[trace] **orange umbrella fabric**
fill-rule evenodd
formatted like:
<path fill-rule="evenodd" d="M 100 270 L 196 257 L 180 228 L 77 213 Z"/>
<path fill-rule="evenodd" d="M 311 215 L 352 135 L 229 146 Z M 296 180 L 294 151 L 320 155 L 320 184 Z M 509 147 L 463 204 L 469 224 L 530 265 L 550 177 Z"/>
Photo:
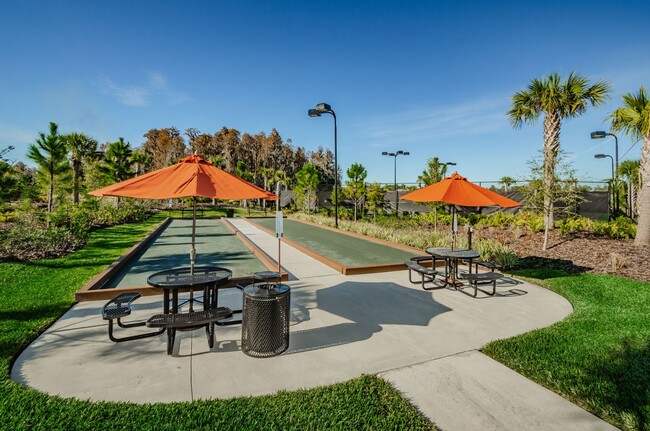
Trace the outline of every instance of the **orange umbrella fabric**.
<path fill-rule="evenodd" d="M 259 198 L 269 200 L 277 199 L 276 195 L 216 167 L 199 155 L 191 155 L 180 160 L 177 164 L 102 188 L 88 193 L 95 196 L 113 196 L 152 199 L 160 199 L 190 197 L 202 197 L 229 200 L 254 199 Z M 196 199 L 194 199 L 194 207 L 192 225 L 192 241 L 190 253 L 190 268 L 193 273 L 195 261 Z"/>
<path fill-rule="evenodd" d="M 276 195 L 216 167 L 199 155 L 191 155 L 180 160 L 177 164 L 108 186 L 88 193 L 95 196 L 113 196 L 155 199 L 190 197 L 202 197 L 229 200 L 254 199 L 259 198 L 271 200 L 278 199 Z"/>
<path fill-rule="evenodd" d="M 443 202 L 448 204 L 471 207 L 479 207 L 498 206 L 504 208 L 510 208 L 521 206 L 521 203 L 512 200 L 490 190 L 477 185 L 469 181 L 464 177 L 455 172 L 450 176 L 439 182 L 414 191 L 403 196 L 400 200 L 406 200 L 418 202 Z"/>

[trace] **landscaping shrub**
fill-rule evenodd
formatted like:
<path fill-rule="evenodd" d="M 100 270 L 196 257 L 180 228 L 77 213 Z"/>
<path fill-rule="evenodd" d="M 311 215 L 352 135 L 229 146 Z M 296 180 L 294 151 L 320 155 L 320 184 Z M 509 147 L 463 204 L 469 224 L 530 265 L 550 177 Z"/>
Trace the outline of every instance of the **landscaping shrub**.
<path fill-rule="evenodd" d="M 629 218 L 625 217 L 620 217 L 612 221 L 608 222 L 608 230 L 607 234 L 612 238 L 619 239 L 633 239 L 636 235 L 637 227 L 633 220 Z"/>
<path fill-rule="evenodd" d="M 493 262 L 501 266 L 505 270 L 511 269 L 517 266 L 519 262 L 519 258 L 517 254 L 512 251 L 508 249 L 502 249 L 494 252 L 493 257 Z"/>
<path fill-rule="evenodd" d="M 28 260 L 60 256 L 73 251 L 83 246 L 87 239 L 87 231 L 85 236 L 77 236 L 72 232 L 64 227 L 52 226 L 48 228 L 34 218 L 24 217 L 9 225 L 0 229 L 0 260 Z"/>
<path fill-rule="evenodd" d="M 86 243 L 92 228 L 144 221 L 152 211 L 141 205 L 131 203 L 124 205 L 119 208 L 110 207 L 94 210 L 90 208 L 66 205 L 59 206 L 52 212 L 46 216 L 33 208 L 16 210 L 14 222 L 0 226 L 0 260 L 9 260 L 22 261 L 45 258 L 59 257 L 83 247 Z"/>
<path fill-rule="evenodd" d="M 592 230 L 593 221 L 586 217 L 569 217 L 560 220 L 555 223 L 555 225 L 560 231 L 561 235 L 567 235 L 571 233 L 584 232 L 588 232 Z"/>
<path fill-rule="evenodd" d="M 516 215 L 500 211 L 488 216 L 486 216 L 483 221 L 483 224 L 493 227 L 506 228 L 514 225 L 515 220 L 517 216 Z"/>
<path fill-rule="evenodd" d="M 479 240 L 475 243 L 474 247 L 481 255 L 482 260 L 494 263 L 501 265 L 505 269 L 510 269 L 517 265 L 519 259 L 517 255 L 505 245 L 493 239 L 482 239 L 484 240 Z"/>
<path fill-rule="evenodd" d="M 538 216 L 540 217 L 529 219 L 527 223 L 527 227 L 534 233 L 540 232 L 544 230 L 544 221 L 542 216 Z"/>
<path fill-rule="evenodd" d="M 483 214 L 477 213 L 469 213 L 466 218 L 469 225 L 479 227 L 487 224 L 486 221 L 489 216 Z"/>

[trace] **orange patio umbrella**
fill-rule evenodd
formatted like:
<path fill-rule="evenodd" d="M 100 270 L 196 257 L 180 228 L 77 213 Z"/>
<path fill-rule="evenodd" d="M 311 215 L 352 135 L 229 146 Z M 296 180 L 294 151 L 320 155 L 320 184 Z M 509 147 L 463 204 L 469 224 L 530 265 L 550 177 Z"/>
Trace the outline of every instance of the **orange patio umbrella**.
<path fill-rule="evenodd" d="M 409 193 L 400 199 L 418 202 L 442 202 L 453 205 L 452 210 L 452 222 L 454 239 L 455 241 L 456 228 L 455 205 L 471 207 L 483 207 L 496 206 L 504 208 L 511 208 L 521 206 L 521 203 L 505 197 L 488 189 L 484 188 L 469 181 L 464 177 L 455 172 L 450 176 L 441 181 Z"/>
<path fill-rule="evenodd" d="M 192 226 L 192 247 L 190 253 L 190 260 L 192 271 L 194 266 L 195 256 L 196 202 L 196 197 L 202 197 L 229 200 L 254 199 L 259 198 L 269 200 L 277 199 L 276 195 L 214 166 L 209 161 L 198 155 L 191 155 L 180 160 L 177 164 L 102 188 L 88 193 L 95 196 L 113 196 L 152 199 L 160 199 L 190 197 L 194 197 L 193 219 Z"/>

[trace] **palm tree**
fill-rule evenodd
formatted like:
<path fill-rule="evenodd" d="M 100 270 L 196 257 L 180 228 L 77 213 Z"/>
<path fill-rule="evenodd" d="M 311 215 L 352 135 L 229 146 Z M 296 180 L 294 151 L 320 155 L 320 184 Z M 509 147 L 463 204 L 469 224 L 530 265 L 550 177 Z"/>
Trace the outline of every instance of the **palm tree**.
<path fill-rule="evenodd" d="M 101 172 L 112 182 L 118 182 L 126 180 L 132 176 L 131 170 L 133 163 L 131 159 L 132 154 L 132 150 L 129 143 L 124 141 L 124 140 L 121 136 L 118 141 L 109 144 L 105 154 L 105 165 L 101 167 Z M 115 201 L 118 208 L 120 203 L 120 198 L 116 197 Z"/>
<path fill-rule="evenodd" d="M 268 191 L 269 183 L 269 179 L 273 179 L 274 172 L 271 168 L 260 167 L 257 172 L 254 176 L 262 179 L 262 185 L 263 189 Z M 262 207 L 264 212 L 266 213 L 266 200 L 261 198 Z"/>
<path fill-rule="evenodd" d="M 498 182 L 504 186 L 504 190 L 505 192 L 509 192 L 510 190 L 510 186 L 515 183 L 517 182 L 514 178 L 507 176 L 503 176 Z"/>
<path fill-rule="evenodd" d="M 288 186 L 289 180 L 285 171 L 283 170 L 276 170 L 273 176 L 273 180 L 275 181 L 276 185 L 276 194 L 278 197 L 276 201 L 276 211 L 280 211 L 281 201 L 281 189 L 282 185 Z"/>
<path fill-rule="evenodd" d="M 561 123 L 562 119 L 577 117 L 585 112 L 589 104 L 593 106 L 601 105 L 606 100 L 610 87 L 606 81 L 599 81 L 590 86 L 588 79 L 578 74 L 572 73 L 564 81 L 556 72 L 542 79 L 534 79 L 526 90 L 519 91 L 513 97 L 513 105 L 508 114 L 512 127 L 519 128 L 525 123 L 533 123 L 544 113 L 544 142 L 543 146 L 544 162 L 543 170 L 544 218 L 545 226 L 543 250 L 547 250 L 549 229 L 553 229 L 553 191 L 555 187 L 555 167 L 560 146 L 560 135 Z"/>
<path fill-rule="evenodd" d="M 418 183 L 418 186 L 424 185 L 426 186 L 442 181 L 445 177 L 447 172 L 448 164 L 440 162 L 438 157 L 434 157 L 427 160 L 427 170 L 424 170 L 421 175 L 419 175 L 417 179 Z"/>
<path fill-rule="evenodd" d="M 638 94 L 628 93 L 623 96 L 623 106 L 615 110 L 610 116 L 613 131 L 621 131 L 635 139 L 643 139 L 643 144 L 641 149 L 640 176 L 640 189 L 639 193 L 637 233 L 635 239 L 635 245 L 650 245 L 650 98 L 645 88 L 641 86 Z"/>
<path fill-rule="evenodd" d="M 31 144 L 28 150 L 27 157 L 38 165 L 39 175 L 48 183 L 48 201 L 47 210 L 49 214 L 53 209 L 53 201 L 55 177 L 69 169 L 66 159 L 66 143 L 58 133 L 58 127 L 56 123 L 50 122 L 50 131 L 47 136 L 41 131 L 34 144 Z"/>
<path fill-rule="evenodd" d="M 65 143 L 66 143 L 72 165 L 73 175 L 73 204 L 76 205 L 79 203 L 79 195 L 80 181 L 83 174 L 83 164 L 85 160 L 91 157 L 97 152 L 98 141 L 84 134 L 75 132 L 64 136 Z"/>
<path fill-rule="evenodd" d="M 132 176 L 131 169 L 133 163 L 131 159 L 132 154 L 132 150 L 129 143 L 124 141 L 124 140 L 121 136 L 118 141 L 110 144 L 109 145 L 106 151 L 106 167 L 105 172 L 111 181 L 116 182 L 126 180 Z"/>
<path fill-rule="evenodd" d="M 148 167 L 150 166 L 153 160 L 153 156 L 149 153 L 143 150 L 137 150 L 132 152 L 131 159 L 132 162 L 135 166 L 135 175 L 136 177 L 146 172 Z"/>

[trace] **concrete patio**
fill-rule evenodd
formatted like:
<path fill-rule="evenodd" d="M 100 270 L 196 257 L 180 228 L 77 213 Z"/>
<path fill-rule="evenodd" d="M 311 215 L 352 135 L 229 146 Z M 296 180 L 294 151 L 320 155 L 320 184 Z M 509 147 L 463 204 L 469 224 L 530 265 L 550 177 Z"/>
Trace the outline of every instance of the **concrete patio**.
<path fill-rule="evenodd" d="M 217 327 L 215 348 L 209 350 L 204 331 L 179 332 L 173 356 L 166 355 L 165 336 L 115 344 L 108 339 L 106 322 L 102 320 L 100 311 L 105 301 L 78 303 L 23 352 L 12 369 L 12 378 L 24 385 L 50 394 L 96 401 L 127 401 L 139 403 L 169 402 L 270 394 L 280 391 L 314 387 L 348 380 L 364 373 L 379 374 L 391 382 L 427 416 L 445 430 L 463 430 L 484 427 L 491 429 L 615 429 L 592 415 L 481 354 L 478 350 L 489 341 L 512 336 L 555 323 L 572 312 L 571 305 L 563 298 L 541 287 L 511 279 L 501 281 L 493 298 L 481 294 L 475 299 L 456 291 L 445 289 L 426 291 L 409 283 L 407 271 L 351 276 L 344 276 L 291 247 L 282 246 L 282 264 L 291 275 L 291 330 L 289 350 L 280 356 L 264 359 L 249 358 L 240 349 L 241 327 Z M 277 240 L 241 219 L 229 220 L 272 257 L 277 256 Z M 146 297 L 135 301 L 133 314 L 127 320 L 145 319 L 161 310 L 161 297 Z M 242 294 L 234 288 L 221 293 L 220 304 L 240 308 Z M 121 331 L 137 332 L 138 328 Z"/>

